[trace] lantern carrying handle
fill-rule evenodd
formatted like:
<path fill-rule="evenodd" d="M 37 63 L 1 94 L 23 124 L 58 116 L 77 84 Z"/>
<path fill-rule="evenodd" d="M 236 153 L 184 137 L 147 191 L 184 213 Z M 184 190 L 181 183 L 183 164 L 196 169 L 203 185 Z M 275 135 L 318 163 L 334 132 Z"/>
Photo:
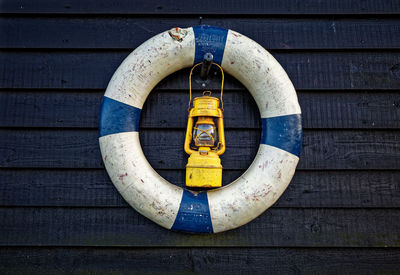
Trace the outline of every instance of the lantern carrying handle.
<path fill-rule="evenodd" d="M 220 94 L 221 106 L 221 110 L 224 111 L 223 104 L 223 95 L 224 77 L 224 73 L 222 67 L 218 64 L 213 62 L 211 65 L 215 65 L 220 69 L 222 77 L 221 90 Z M 190 97 L 188 107 L 188 111 L 191 109 L 192 93 L 191 77 L 193 71 L 197 66 L 202 65 L 202 62 L 193 66 L 190 72 L 189 77 L 189 89 Z"/>

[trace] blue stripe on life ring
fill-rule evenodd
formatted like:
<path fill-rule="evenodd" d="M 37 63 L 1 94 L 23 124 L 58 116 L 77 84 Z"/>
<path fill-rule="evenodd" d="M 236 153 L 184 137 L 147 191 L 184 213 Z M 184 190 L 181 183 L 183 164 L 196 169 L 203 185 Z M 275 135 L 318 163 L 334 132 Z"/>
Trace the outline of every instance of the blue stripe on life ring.
<path fill-rule="evenodd" d="M 213 54 L 213 62 L 217 63 L 221 65 L 225 47 L 228 31 L 229 30 L 222 28 L 213 26 L 203 25 L 193 27 L 194 34 L 195 38 L 195 55 L 194 64 L 202 62 L 203 58 L 206 53 L 210 53 Z"/>
<path fill-rule="evenodd" d="M 206 192 L 202 192 L 195 194 L 189 191 L 184 189 L 182 198 L 178 214 L 173 225 L 171 229 L 173 230 L 189 232 L 196 233 L 213 233 L 213 232 L 207 194 Z"/>
<path fill-rule="evenodd" d="M 261 144 L 270 145 L 279 148 L 295 155 L 299 157 L 300 156 L 302 141 L 302 133 L 301 114 L 294 114 L 292 115 L 280 116 L 276 117 L 266 118 L 262 118 L 262 127 Z"/>
<path fill-rule="evenodd" d="M 141 109 L 137 108 L 104 96 L 102 103 L 99 126 L 99 137 L 122 132 L 126 132 L 139 131 L 139 125 L 140 115 Z"/>

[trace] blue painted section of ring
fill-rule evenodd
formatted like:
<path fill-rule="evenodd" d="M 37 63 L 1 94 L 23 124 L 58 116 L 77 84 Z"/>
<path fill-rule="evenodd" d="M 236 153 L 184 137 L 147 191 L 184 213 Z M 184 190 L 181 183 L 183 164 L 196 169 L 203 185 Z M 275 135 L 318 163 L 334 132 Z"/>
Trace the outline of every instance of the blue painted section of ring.
<path fill-rule="evenodd" d="M 137 108 L 115 100 L 104 96 L 102 103 L 99 126 L 99 137 L 122 132 L 126 132 L 139 131 L 139 125 L 140 115 L 141 109 Z"/>
<path fill-rule="evenodd" d="M 209 52 L 213 54 L 213 62 L 217 63 L 221 65 L 225 47 L 228 31 L 229 30 L 222 28 L 213 26 L 203 25 L 193 27 L 194 34 L 195 38 L 195 55 L 194 64 L 202 62 L 204 54 Z"/>
<path fill-rule="evenodd" d="M 213 233 L 213 232 L 207 194 L 206 192 L 202 192 L 195 194 L 189 191 L 184 189 L 179 211 L 176 218 L 174 223 L 171 229 L 173 230 L 189 232 L 196 233 Z"/>
<path fill-rule="evenodd" d="M 262 118 L 262 127 L 261 144 L 265 144 L 273 146 L 281 149 L 291 153 L 297 156 L 300 156 L 302 143 L 302 131 L 301 114 L 295 114 L 291 115 L 267 118 Z"/>

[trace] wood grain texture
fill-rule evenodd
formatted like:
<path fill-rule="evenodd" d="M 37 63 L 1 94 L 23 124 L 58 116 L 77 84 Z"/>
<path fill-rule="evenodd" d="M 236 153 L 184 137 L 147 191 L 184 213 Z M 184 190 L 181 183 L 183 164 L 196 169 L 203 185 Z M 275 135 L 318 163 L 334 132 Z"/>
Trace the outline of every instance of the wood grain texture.
<path fill-rule="evenodd" d="M 378 1 L 370 0 L 351 0 L 329 1 L 309 0 L 298 1 L 294 0 L 280 0 L 264 1 L 252 0 L 243 2 L 239 0 L 231 1 L 213 1 L 207 0 L 200 3 L 194 0 L 184 1 L 178 3 L 168 0 L 141 0 L 133 2 L 128 0 L 123 0 L 113 3 L 103 0 L 87 0 L 83 1 L 77 0 L 64 0 L 60 1 L 42 0 L 29 1 L 27 0 L 14 1 L 10 0 L 2 0 L 0 8 L 1 13 L 7 13 L 62 14 L 150 14 L 154 16 L 160 14 L 168 14 L 179 15 L 184 14 L 207 15 L 229 15 L 246 14 L 253 15 L 258 14 L 262 15 L 275 14 L 382 14 L 400 14 L 400 3 L 396 0 L 382 0 Z"/>
<path fill-rule="evenodd" d="M 106 87 L 113 73 L 130 51 L 3 51 L 0 55 L 0 88 L 41 88 L 102 89 Z M 364 89 L 368 90 L 381 89 L 400 89 L 400 52 L 396 51 L 385 52 L 367 51 L 359 52 L 355 51 L 337 52 L 330 52 L 287 51 L 283 52 L 272 52 L 275 58 L 279 61 L 290 77 L 296 89 L 304 90 L 317 89 Z M 187 69 L 168 78 L 160 83 L 159 88 L 172 90 L 187 89 L 187 80 L 188 74 Z M 226 89 L 244 89 L 241 85 L 229 78 L 226 84 Z M 211 89 L 217 87 L 210 85 Z"/>
<path fill-rule="evenodd" d="M 303 115 L 302 120 L 304 128 L 353 129 L 400 129 L 400 92 L 386 92 L 382 91 L 378 93 L 360 91 L 356 92 L 328 92 L 324 91 L 316 92 L 303 91 L 298 93 L 299 100 Z M 0 91 L 0 127 L 52 127 L 97 128 L 103 91 L 84 92 L 70 91 L 33 91 Z M 169 91 L 155 90 L 150 95 L 145 104 L 141 114 L 141 128 L 186 128 L 187 118 L 187 105 L 188 95 L 186 91 Z M 260 122 L 258 109 L 250 94 L 244 90 L 230 91 L 226 90 L 224 94 L 224 118 L 225 128 L 260 128 Z M 169 111 L 174 108 L 174 113 Z"/>
<path fill-rule="evenodd" d="M 164 17 L 160 18 L 148 17 L 49 17 L 36 17 L 7 17 L 0 20 L 0 37 L 5 37 L 0 42 L 0 48 L 30 48 L 89 49 L 132 49 L 137 47 L 142 43 L 157 34 L 174 27 L 188 27 L 198 25 L 200 21 L 195 17 L 182 17 L 176 18 Z M 400 20 L 394 19 L 335 19 L 331 20 L 310 18 L 303 19 L 289 18 L 244 18 L 236 17 L 229 20 L 224 20 L 213 18 L 203 18 L 202 24 L 219 26 L 239 32 L 249 37 L 268 50 L 282 49 L 399 49 L 400 45 Z"/>
<path fill-rule="evenodd" d="M 184 246 L 188 247 L 201 246 L 262 247 L 268 246 L 274 247 L 400 247 L 400 209 L 321 209 L 271 208 L 265 212 L 253 221 L 237 229 L 219 234 L 209 235 L 187 234 L 174 232 L 161 227 L 129 208 L 18 208 L 0 208 L 0 217 L 3 227 L 0 237 L 0 246 L 112 246 L 150 246 L 165 247 Z"/>
<path fill-rule="evenodd" d="M 235 274 L 239 271 L 243 273 L 294 274 L 379 274 L 383 273 L 394 274 L 399 272 L 400 250 L 391 248 L 383 249 L 353 249 L 333 248 L 329 249 L 313 248 L 194 248 L 187 249 L 175 248 L 58 248 L 0 248 L 0 273 L 5 274 L 109 274 L 144 274 L 151 270 L 151 274 L 181 274 L 192 273 Z"/>
<path fill-rule="evenodd" d="M 100 154 L 97 131 L 84 129 L 80 130 L 22 130 L 0 129 L 0 167 L 51 168 L 103 168 L 103 163 Z M 303 169 L 396 169 L 400 166 L 400 136 L 397 131 L 375 131 L 365 130 L 361 131 L 313 130 L 304 132 L 302 151 L 298 168 Z M 141 130 L 140 139 L 142 147 L 147 159 L 155 169 L 182 169 L 186 166 L 187 156 L 182 147 L 184 140 L 185 130 L 171 129 L 167 131 L 160 131 L 156 129 Z M 227 169 L 245 169 L 249 167 L 258 149 L 260 137 L 260 133 L 258 129 L 248 130 L 226 130 L 226 136 L 227 152 L 221 156 L 223 166 Z"/>
<path fill-rule="evenodd" d="M 2 183 L 0 187 L 0 206 L 44 206 L 51 207 L 60 206 L 83 207 L 129 207 L 112 184 L 105 170 L 77 170 L 41 169 L 37 170 L 31 169 L 0 169 L 0 176 Z M 284 207 L 313 208 L 317 207 L 358 208 L 400 208 L 400 171 L 303 171 L 299 170 L 295 175 L 290 185 L 273 207 Z M 185 185 L 185 170 L 158 170 L 158 173 L 170 182 L 182 187 Z M 228 184 L 241 175 L 245 170 L 225 170 L 223 172 L 223 184 Z"/>

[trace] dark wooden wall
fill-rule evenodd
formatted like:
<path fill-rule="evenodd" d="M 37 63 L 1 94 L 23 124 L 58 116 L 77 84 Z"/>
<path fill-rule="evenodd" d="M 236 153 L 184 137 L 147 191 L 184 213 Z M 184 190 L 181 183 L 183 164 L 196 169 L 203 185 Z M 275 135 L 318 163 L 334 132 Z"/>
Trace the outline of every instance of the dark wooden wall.
<path fill-rule="evenodd" d="M 400 0 L 348 0 L 326 1 L 313 0 L 245 1 L 175 1 L 35 0 L 2 0 L 0 4 L 0 178 L 0 273 L 97 273 L 163 272 L 173 274 L 191 272 L 235 273 L 239 272 L 280 273 L 400 273 Z M 189 235 L 164 230 L 128 207 L 110 181 L 102 163 L 97 138 L 97 130 L 100 102 L 107 84 L 118 65 L 133 49 L 155 34 L 175 26 L 186 27 L 201 23 L 231 28 L 248 36 L 272 52 L 285 69 L 296 87 L 303 112 L 304 138 L 301 160 L 291 185 L 275 205 L 254 221 L 236 230 L 214 235 Z M 141 122 L 141 142 L 148 160 L 161 175 L 180 186 L 184 184 L 184 166 L 187 159 L 182 147 L 185 132 L 187 95 L 187 70 L 169 77 L 152 92 L 144 107 Z M 249 165 L 257 149 L 260 136 L 258 112 L 252 98 L 240 83 L 228 77 L 225 101 L 228 150 L 223 158 L 224 184 L 238 177 Z"/>

